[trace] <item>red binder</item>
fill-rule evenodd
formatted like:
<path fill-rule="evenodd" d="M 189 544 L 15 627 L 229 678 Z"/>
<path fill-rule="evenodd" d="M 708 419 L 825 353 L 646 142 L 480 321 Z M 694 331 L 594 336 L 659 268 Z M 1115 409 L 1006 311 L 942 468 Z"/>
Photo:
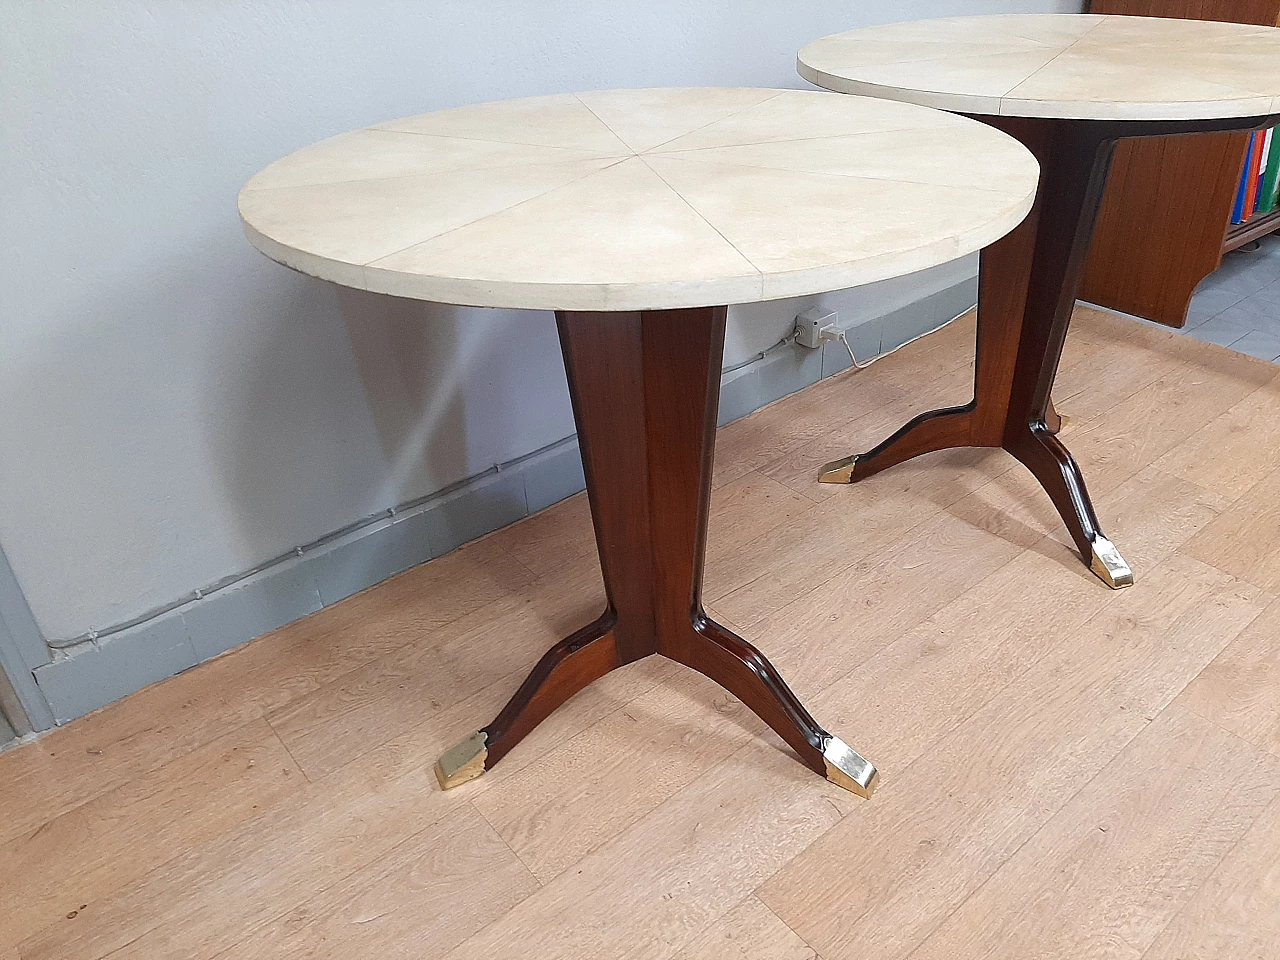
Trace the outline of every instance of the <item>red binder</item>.
<path fill-rule="evenodd" d="M 1264 138 L 1256 134 L 1252 139 L 1252 147 L 1249 154 L 1246 166 L 1245 182 L 1246 190 L 1244 206 L 1244 218 L 1246 222 L 1254 213 L 1257 205 L 1258 179 L 1261 163 L 1261 157 Z"/>

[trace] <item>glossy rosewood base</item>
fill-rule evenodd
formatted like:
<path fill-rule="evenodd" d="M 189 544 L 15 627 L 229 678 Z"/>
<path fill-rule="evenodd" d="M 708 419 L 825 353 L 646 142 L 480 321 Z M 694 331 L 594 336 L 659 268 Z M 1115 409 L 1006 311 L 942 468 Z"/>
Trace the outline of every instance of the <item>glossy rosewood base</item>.
<path fill-rule="evenodd" d="M 656 654 L 678 661 L 720 683 L 770 725 L 812 770 L 864 797 L 876 787 L 876 768 L 816 724 L 767 659 L 747 642 L 708 617 L 701 607 L 701 588 L 726 308 L 628 313 L 559 313 L 557 319 L 579 438 L 608 605 L 603 615 L 550 649 L 494 721 L 445 754 L 435 770 L 446 789 L 482 774 L 573 694 L 617 667 Z"/>
<path fill-rule="evenodd" d="M 1115 143 L 1122 138 L 1254 129 L 1275 123 L 1276 117 L 1174 122 L 1120 122 L 976 116 L 1022 141 L 1041 162 L 1040 192 L 1031 215 L 1012 233 L 983 251 L 981 259 L 974 399 L 965 405 L 932 411 L 915 418 L 872 450 L 827 464 L 818 475 L 822 482 L 851 483 L 924 453 L 959 446 L 999 447 L 1008 451 L 1030 470 L 1050 496 L 1087 565 L 1112 589 L 1133 585 L 1133 574 L 1113 543 L 1104 536 L 1078 465 L 1056 435 L 1061 421 L 1049 401 L 1082 270 L 1105 187 Z"/>

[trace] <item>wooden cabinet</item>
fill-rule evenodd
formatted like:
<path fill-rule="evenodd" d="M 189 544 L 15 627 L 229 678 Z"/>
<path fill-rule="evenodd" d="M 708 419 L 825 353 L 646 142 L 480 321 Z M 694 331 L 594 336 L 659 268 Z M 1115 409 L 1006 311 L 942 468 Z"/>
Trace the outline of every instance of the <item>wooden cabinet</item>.
<path fill-rule="evenodd" d="M 1223 253 L 1280 227 L 1280 213 L 1255 218 L 1245 225 L 1231 227 L 1230 213 L 1247 151 L 1248 134 L 1206 134 L 1202 135 L 1124 141 L 1119 144 L 1080 287 L 1079 298 L 1176 327 L 1183 326 L 1192 293 L 1201 280 L 1220 266 Z M 1093 0 L 1089 12 L 1244 22 L 1280 26 L 1280 0 Z"/>

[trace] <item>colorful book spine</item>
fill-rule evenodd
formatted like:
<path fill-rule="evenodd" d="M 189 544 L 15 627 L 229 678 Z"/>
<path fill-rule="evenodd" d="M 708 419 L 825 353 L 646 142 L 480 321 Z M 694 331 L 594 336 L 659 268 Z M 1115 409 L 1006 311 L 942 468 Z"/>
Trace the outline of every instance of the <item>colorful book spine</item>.
<path fill-rule="evenodd" d="M 1261 184 L 1258 208 L 1258 213 L 1269 213 L 1275 210 L 1280 203 L 1280 140 L 1277 140 L 1275 127 L 1269 132 L 1270 142 L 1270 149 Z"/>
<path fill-rule="evenodd" d="M 1255 132 L 1252 136 L 1249 157 L 1245 175 L 1246 192 L 1243 209 L 1246 223 L 1252 216 L 1256 206 L 1258 179 L 1264 137 L 1261 132 Z"/>
<path fill-rule="evenodd" d="M 1259 154 L 1259 162 L 1256 177 L 1255 197 L 1252 212 L 1257 213 L 1263 201 L 1262 187 L 1270 152 L 1272 140 L 1272 129 L 1267 129 L 1261 133 L 1262 139 L 1262 144 Z"/>
<path fill-rule="evenodd" d="M 1236 224 L 1243 223 L 1245 218 L 1245 203 L 1248 190 L 1250 164 L 1256 133 L 1250 133 L 1244 166 L 1240 180 L 1232 212 L 1231 223 Z"/>

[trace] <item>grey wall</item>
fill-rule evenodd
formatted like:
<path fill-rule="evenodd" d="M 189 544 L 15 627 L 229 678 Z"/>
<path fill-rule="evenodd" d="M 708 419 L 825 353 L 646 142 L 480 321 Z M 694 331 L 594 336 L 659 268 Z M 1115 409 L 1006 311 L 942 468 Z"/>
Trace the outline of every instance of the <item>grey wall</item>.
<path fill-rule="evenodd" d="M 677 84 L 802 85 L 794 73 L 794 51 L 810 38 L 861 24 L 960 13 L 1076 10 L 1069 0 L 909 0 L 900 3 L 713 0 L 638 3 L 633 0 L 183 0 L 0 0 L 0 449 L 0 541 L 42 634 L 57 644 L 137 618 L 347 525 L 563 439 L 574 429 L 550 315 L 418 305 L 344 290 L 291 273 L 257 255 L 241 237 L 233 202 L 241 182 L 268 162 L 311 141 L 380 120 L 473 101 L 591 88 Z M 796 303 L 735 311 L 725 363 L 740 363 L 787 333 Z M 846 322 L 865 321 L 948 283 L 953 270 L 837 297 Z"/>

